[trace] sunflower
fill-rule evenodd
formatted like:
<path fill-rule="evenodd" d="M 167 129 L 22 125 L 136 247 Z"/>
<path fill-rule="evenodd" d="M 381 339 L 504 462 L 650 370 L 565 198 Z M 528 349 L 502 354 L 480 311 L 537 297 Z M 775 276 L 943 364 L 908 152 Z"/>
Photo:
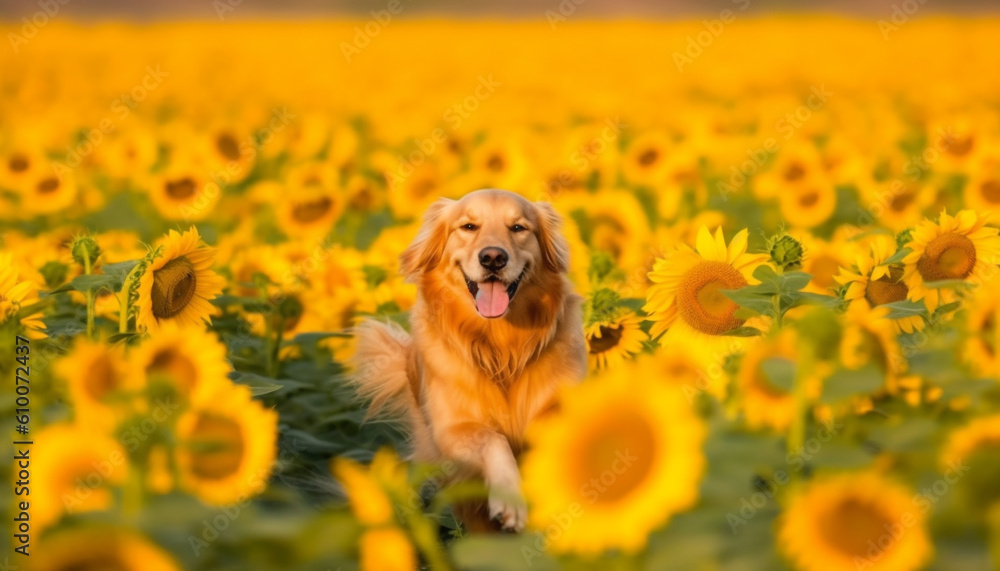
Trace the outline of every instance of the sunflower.
<path fill-rule="evenodd" d="M 386 196 L 390 209 L 396 217 L 404 220 L 418 216 L 432 203 L 443 195 L 444 178 L 437 164 L 430 161 L 425 161 L 420 164 L 412 166 L 413 171 L 405 176 L 393 174 L 390 180 Z"/>
<path fill-rule="evenodd" d="M 529 448 L 523 462 L 523 491 L 530 505 L 529 525 L 540 531 L 570 513 L 578 517 L 563 532 L 550 538 L 553 551 L 592 554 L 615 548 L 632 553 L 644 547 L 649 533 L 695 503 L 705 460 L 701 449 L 706 430 L 680 392 L 636 367 L 620 367 L 595 380 L 564 390 L 559 411 L 534 423 L 528 430 Z"/>
<path fill-rule="evenodd" d="M 964 205 L 969 208 L 988 216 L 990 222 L 1000 221 L 1000 145 L 993 143 L 977 158 L 971 170 L 971 175 L 963 190 Z"/>
<path fill-rule="evenodd" d="M 28 212 L 36 214 L 50 214 L 67 209 L 75 203 L 80 195 L 78 183 L 75 175 L 71 172 L 57 173 L 48 169 L 44 169 L 22 186 L 20 197 L 22 207 Z"/>
<path fill-rule="evenodd" d="M 282 231 L 293 237 L 322 237 L 331 231 L 342 212 L 346 201 L 338 190 L 337 173 L 329 163 L 310 162 L 293 169 L 289 174 L 289 182 L 285 193 L 275 206 L 278 223 Z"/>
<path fill-rule="evenodd" d="M 117 137 L 110 139 L 107 143 L 107 151 L 101 154 L 101 165 L 110 176 L 123 179 L 130 177 L 135 173 L 148 172 L 159 158 L 159 144 L 151 126 L 141 125 L 122 131 Z"/>
<path fill-rule="evenodd" d="M 223 190 L 218 183 L 209 178 L 209 173 L 217 172 L 200 157 L 189 156 L 183 154 L 173 157 L 164 170 L 145 184 L 149 197 L 160 215 L 167 220 L 182 220 L 187 222 L 203 220 L 211 214 L 222 196 Z"/>
<path fill-rule="evenodd" d="M 6 323 L 17 315 L 22 308 L 31 306 L 39 301 L 37 294 L 37 286 L 30 280 L 19 280 L 19 275 L 10 253 L 0 253 L 0 324 Z M 39 312 L 21 318 L 19 324 L 24 331 L 26 336 L 32 339 L 38 339 L 46 337 L 44 332 L 45 326 L 41 319 L 43 313 Z"/>
<path fill-rule="evenodd" d="M 142 536 L 132 531 L 100 525 L 66 529 L 43 537 L 37 550 L 32 552 L 36 559 L 34 571 L 72 571 L 105 569 L 119 571 L 178 571 L 182 569 L 169 554 Z"/>
<path fill-rule="evenodd" d="M 198 325 L 209 320 L 217 311 L 209 302 L 223 292 L 224 280 L 211 270 L 214 251 L 203 243 L 197 229 L 193 227 L 182 234 L 172 229 L 150 255 L 148 264 L 139 279 L 138 290 L 136 326 L 139 331 L 155 333 L 163 323 L 173 320 L 183 325 Z"/>
<path fill-rule="evenodd" d="M 729 375 L 723 366 L 727 355 L 714 354 L 703 344 L 678 336 L 668 345 L 660 346 L 654 356 L 646 360 L 650 363 L 647 368 L 656 372 L 655 376 L 668 384 L 679 387 L 686 396 L 690 397 L 701 392 L 707 392 L 720 400 L 725 398 L 730 380 Z"/>
<path fill-rule="evenodd" d="M 221 179 L 228 183 L 237 183 L 246 178 L 253 169 L 257 154 L 250 131 L 234 122 L 220 122 L 207 130 L 196 139 L 196 143 L 201 143 L 206 150 L 208 162 Z"/>
<path fill-rule="evenodd" d="M 1000 495 L 996 483 L 1000 477 L 1000 415 L 994 415 L 974 419 L 964 426 L 953 431 L 949 436 L 940 456 L 940 470 L 948 475 L 964 467 L 965 471 L 957 474 L 962 477 L 961 486 L 967 500 L 977 511 L 981 510 L 985 511 L 1000 504 Z"/>
<path fill-rule="evenodd" d="M 624 190 L 604 190 L 596 193 L 567 196 L 558 200 L 555 205 L 564 214 L 571 214 L 579 224 L 580 234 L 592 250 L 606 252 L 610 254 L 617 265 L 627 272 L 643 267 L 646 261 L 646 248 L 651 237 L 650 220 L 634 193 Z"/>
<path fill-rule="evenodd" d="M 870 252 L 866 255 L 857 257 L 854 268 L 850 269 L 841 268 L 840 272 L 836 277 L 837 282 L 848 287 L 843 298 L 852 303 L 863 304 L 870 308 L 906 300 L 909 290 L 903 279 L 903 267 L 896 265 L 885 265 L 885 261 L 895 253 L 897 246 L 893 237 L 880 236 L 870 244 Z M 925 322 L 923 316 L 916 315 L 892 319 L 898 331 L 910 333 L 924 329 Z"/>
<path fill-rule="evenodd" d="M 83 423 L 114 424 L 128 413 L 130 401 L 142 387 L 136 377 L 126 374 L 124 356 L 120 346 L 111 346 L 106 343 L 92 341 L 84 337 L 79 337 L 70 353 L 55 364 L 57 374 L 66 381 L 70 397 L 77 420 Z"/>
<path fill-rule="evenodd" d="M 823 171 L 822 161 L 814 143 L 796 139 L 784 147 L 777 155 L 771 168 L 753 179 L 753 188 L 754 194 L 759 200 L 770 199 L 787 192 L 790 187 L 814 177 L 820 176 Z"/>
<path fill-rule="evenodd" d="M 923 219 L 924 213 L 928 208 L 932 207 L 935 200 L 936 192 L 932 185 L 894 179 L 888 182 L 863 185 L 861 195 L 867 200 L 865 204 L 869 213 L 877 219 L 880 225 L 896 232 L 912 227 Z"/>
<path fill-rule="evenodd" d="M 781 549 L 797 569 L 804 571 L 834 571 L 865 568 L 883 571 L 914 571 L 922 567 L 932 556 L 932 547 L 926 528 L 923 512 L 915 501 L 913 492 L 875 473 L 860 473 L 828 477 L 811 482 L 794 494 L 779 522 L 778 542 Z"/>
<path fill-rule="evenodd" d="M 50 163 L 43 154 L 36 150 L 27 147 L 7 150 L 0 155 L 0 187 L 15 191 L 23 191 Z"/>
<path fill-rule="evenodd" d="M 832 217 L 836 209 L 837 201 L 837 192 L 833 185 L 824 174 L 819 174 L 785 186 L 779 194 L 779 207 L 782 218 L 794 227 L 805 228 L 813 228 L 826 222 Z"/>
<path fill-rule="evenodd" d="M 359 522 L 367 526 L 380 526 L 390 524 L 394 521 L 394 511 L 392 494 L 407 489 L 407 479 L 406 466 L 400 462 L 395 453 L 390 448 L 381 448 L 374 456 L 371 463 L 367 468 L 348 458 L 338 457 L 331 462 L 331 470 L 335 477 L 340 481 L 349 500 L 352 512 Z"/>
<path fill-rule="evenodd" d="M 767 427 L 780 432 L 786 430 L 790 425 L 796 413 L 795 397 L 790 387 L 780 386 L 769 374 L 769 370 L 775 370 L 771 366 L 786 366 L 796 370 L 799 351 L 795 331 L 788 329 L 783 329 L 775 336 L 751 346 L 742 358 L 736 378 L 736 382 L 742 398 L 744 414 L 748 426 L 755 429 Z M 827 366 L 817 366 L 806 379 L 806 396 L 811 399 L 819 397 Z"/>
<path fill-rule="evenodd" d="M 209 504 L 220 505 L 241 501 L 264 490 L 276 456 L 277 414 L 253 400 L 250 389 L 243 385 L 221 384 L 210 394 L 206 393 L 205 398 L 195 404 L 182 415 L 177 424 L 177 437 L 180 444 L 175 451 L 179 475 L 179 486 Z"/>
<path fill-rule="evenodd" d="M 596 321 L 588 326 L 585 332 L 588 354 L 588 361 L 592 369 L 612 367 L 622 364 L 628 356 L 640 352 L 644 341 L 648 339 L 648 335 L 640 329 L 641 318 L 631 311 L 621 311 L 618 317 Z"/>
<path fill-rule="evenodd" d="M 649 130 L 638 136 L 630 142 L 624 154 L 622 166 L 622 172 L 628 181 L 639 186 L 657 187 L 665 181 L 670 175 L 670 164 L 668 159 L 673 151 L 673 143 L 667 134 L 658 130 Z"/>
<path fill-rule="evenodd" d="M 166 381 L 172 389 L 171 393 L 178 395 L 185 401 L 200 401 L 207 395 L 214 394 L 219 385 L 229 385 L 228 375 L 232 369 L 226 358 L 227 347 L 213 334 L 198 326 L 182 326 L 174 322 L 165 322 L 156 334 L 148 336 L 130 353 L 128 361 L 129 378 L 148 386 L 155 381 Z"/>
<path fill-rule="evenodd" d="M 406 533 L 402 529 L 395 527 L 385 527 L 366 531 L 359 540 L 360 562 L 360 571 L 411 571 L 418 568 L 418 562 L 414 548 Z"/>
<path fill-rule="evenodd" d="M 727 246 L 720 227 L 713 236 L 705 226 L 698 231 L 696 250 L 684 244 L 662 258 L 657 258 L 649 277 L 653 284 L 647 292 L 647 302 L 644 309 L 654 324 L 649 334 L 654 338 L 661 336 L 661 344 L 667 345 L 678 337 L 690 337 L 711 345 L 719 351 L 728 351 L 743 345 L 742 338 L 729 337 L 722 334 L 744 325 L 744 320 L 736 316 L 738 306 L 721 292 L 738 289 L 757 281 L 752 278 L 753 270 L 763 263 L 767 256 L 746 254 L 748 230 L 741 230 Z"/>
<path fill-rule="evenodd" d="M 961 280 L 973 284 L 996 272 L 996 265 L 1000 260 L 1000 239 L 997 228 L 985 227 L 986 219 L 972 210 L 962 210 L 953 217 L 942 211 L 938 222 L 925 220 L 912 230 L 912 240 L 905 245 L 912 251 L 904 259 L 904 280 L 908 289 L 908 298 L 914 301 L 924 300 L 929 311 L 933 312 L 941 305 L 949 303 L 957 297 L 953 289 L 929 287 L 928 283 L 943 280 Z"/>
<path fill-rule="evenodd" d="M 531 161 L 518 134 L 506 134 L 508 135 L 490 136 L 472 149 L 469 158 L 469 176 L 474 177 L 470 181 L 476 187 L 517 189 L 522 187 L 530 172 Z"/>
<path fill-rule="evenodd" d="M 1000 297 L 998 293 L 1000 278 L 993 278 L 976 291 L 968 307 L 968 316 L 966 322 L 967 336 L 964 345 L 964 357 L 978 374 L 1000 379 Z"/>
<path fill-rule="evenodd" d="M 829 295 L 836 284 L 835 277 L 840 267 L 845 265 L 848 260 L 848 253 L 852 250 L 851 243 L 836 235 L 832 241 L 822 240 L 804 232 L 791 232 L 790 234 L 801 244 L 804 252 L 801 264 L 801 270 L 813 276 L 803 291 Z"/>
<path fill-rule="evenodd" d="M 888 311 L 885 307 L 869 308 L 868 304 L 854 303 L 849 306 L 845 316 L 843 330 L 839 348 L 840 361 L 849 369 L 858 369 L 868 365 L 874 365 L 886 378 L 886 387 L 890 390 L 896 390 L 898 378 L 909 368 L 898 339 L 895 322 L 887 317 Z"/>
<path fill-rule="evenodd" d="M 31 514 L 33 523 L 44 529 L 59 520 L 63 513 L 71 514 L 80 512 L 105 510 L 111 507 L 113 502 L 112 489 L 123 484 L 126 480 L 129 469 L 126 452 L 113 438 L 90 427 L 89 423 L 72 424 L 56 424 L 45 427 L 35 437 L 35 446 L 47 452 L 32 458 L 32 486 Z"/>

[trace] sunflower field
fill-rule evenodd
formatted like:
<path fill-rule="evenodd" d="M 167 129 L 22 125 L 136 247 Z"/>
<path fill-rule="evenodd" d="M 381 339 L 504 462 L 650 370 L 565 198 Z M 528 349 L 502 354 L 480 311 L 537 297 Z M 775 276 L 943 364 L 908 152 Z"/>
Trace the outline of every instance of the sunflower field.
<path fill-rule="evenodd" d="M 390 19 L 312 22 L 77 23 L 57 17 L 1 25 L 11 47 L 0 50 L 0 370 L 5 525 L 0 569 L 68 570 L 638 570 L 1000 570 L 1000 79 L 999 20 L 935 17 L 893 22 L 810 16 L 748 17 L 736 2 L 727 16 L 687 22 L 577 21 L 570 16 L 524 21 Z M 482 188 L 503 188 L 556 207 L 571 249 L 570 278 L 583 298 L 591 374 L 563 393 L 560 411 L 530 427 L 521 467 L 530 528 L 522 534 L 469 534 L 448 507 L 485 491 L 479 486 L 439 486 L 454 467 L 408 463 L 405 436 L 395 424 L 372 419 L 345 379 L 357 320 L 374 317 L 406 324 L 416 287 L 399 276 L 399 260 L 429 203 Z"/>

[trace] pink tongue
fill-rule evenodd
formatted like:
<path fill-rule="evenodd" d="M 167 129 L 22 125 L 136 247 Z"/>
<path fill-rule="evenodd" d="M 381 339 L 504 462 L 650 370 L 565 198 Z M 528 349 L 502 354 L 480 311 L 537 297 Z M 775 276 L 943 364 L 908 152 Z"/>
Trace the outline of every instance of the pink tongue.
<path fill-rule="evenodd" d="M 505 285 L 498 281 L 478 283 L 478 291 L 476 295 L 476 302 L 477 308 L 480 314 L 485 317 L 497 317 L 503 314 L 507 309 L 509 302 L 509 298 Z"/>

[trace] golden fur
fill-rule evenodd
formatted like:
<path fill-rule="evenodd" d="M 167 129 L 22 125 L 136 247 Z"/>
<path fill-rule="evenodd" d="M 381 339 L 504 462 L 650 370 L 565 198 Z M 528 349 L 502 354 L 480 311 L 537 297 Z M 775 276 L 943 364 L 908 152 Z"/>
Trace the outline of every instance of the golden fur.
<path fill-rule="evenodd" d="M 451 479 L 482 478 L 489 489 L 489 500 L 481 505 L 456 505 L 456 512 L 471 530 L 490 529 L 490 521 L 505 530 L 521 531 L 526 515 L 520 496 L 520 478 L 515 459 L 524 446 L 524 432 L 533 419 L 556 406 L 558 386 L 577 382 L 585 374 L 587 361 L 581 321 L 580 297 L 573 293 L 567 277 L 568 248 L 559 230 L 560 218 L 548 204 L 530 202 L 515 194 L 498 190 L 480 190 L 457 200 L 441 199 L 429 208 L 418 236 L 401 257 L 402 272 L 418 285 L 418 297 L 410 315 L 411 335 L 395 324 L 366 321 L 357 328 L 354 383 L 371 402 L 370 413 L 382 412 L 406 419 L 415 460 L 433 462 L 453 461 L 462 467 Z M 521 278 L 503 316 L 488 319 L 479 313 L 470 282 L 500 281 L 505 287 Z M 502 248 L 510 258 L 500 272 L 488 269 L 478 258 L 485 248 Z"/>

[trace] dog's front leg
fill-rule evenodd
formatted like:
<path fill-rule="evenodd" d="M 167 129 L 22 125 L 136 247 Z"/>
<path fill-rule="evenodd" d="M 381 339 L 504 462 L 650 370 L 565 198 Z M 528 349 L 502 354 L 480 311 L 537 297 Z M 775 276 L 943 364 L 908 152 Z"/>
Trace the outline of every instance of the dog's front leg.
<path fill-rule="evenodd" d="M 481 424 L 470 422 L 463 422 L 439 427 L 435 427 L 435 435 L 443 454 L 473 467 L 482 474 L 489 491 L 488 507 L 490 517 L 501 525 L 503 530 L 517 532 L 523 531 L 528 514 L 521 493 L 521 480 L 517 464 L 509 443 L 504 435 Z"/>

